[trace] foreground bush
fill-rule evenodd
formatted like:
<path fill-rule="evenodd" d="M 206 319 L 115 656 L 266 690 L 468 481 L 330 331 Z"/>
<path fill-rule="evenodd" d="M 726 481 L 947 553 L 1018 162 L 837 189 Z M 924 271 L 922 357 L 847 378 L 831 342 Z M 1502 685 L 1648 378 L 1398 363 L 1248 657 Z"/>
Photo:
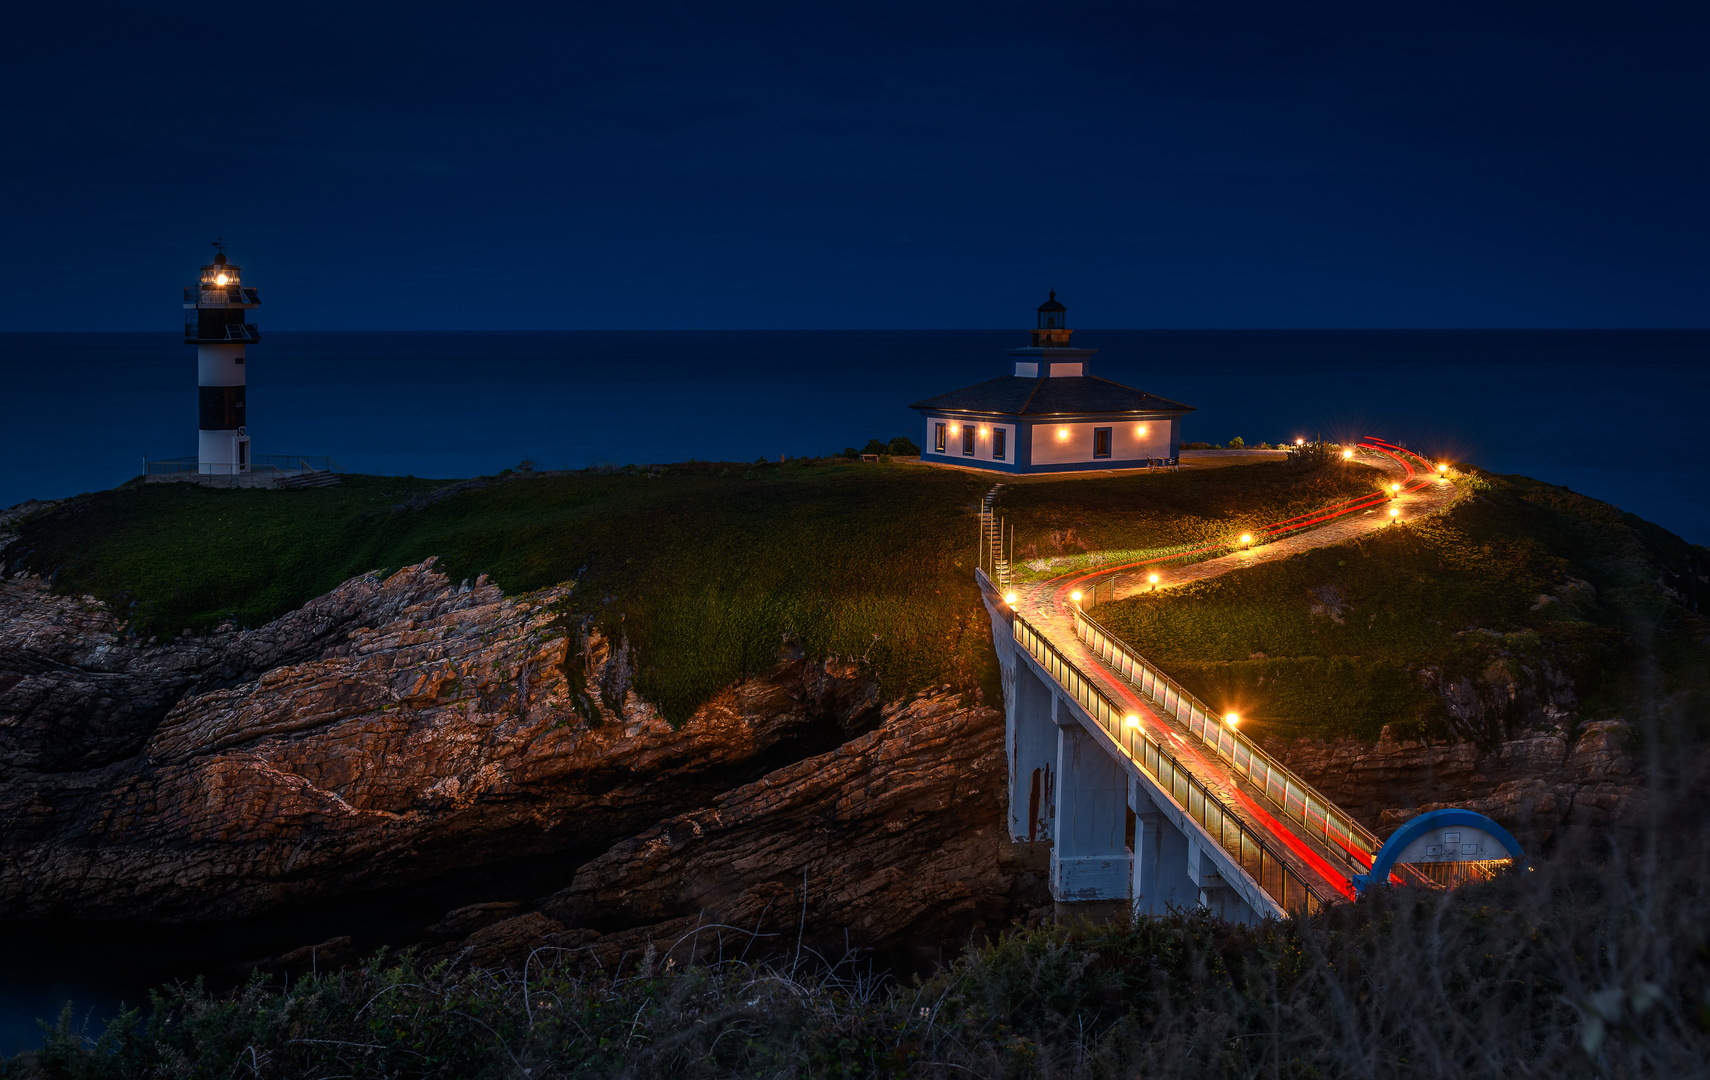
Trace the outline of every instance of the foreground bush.
<path fill-rule="evenodd" d="M 0 1065 L 2 1077 L 808 1077 L 1267 1077 L 1700 1076 L 1710 1055 L 1710 979 L 1705 828 L 1667 820 L 1613 852 L 1596 844 L 1541 869 L 1446 895 L 1393 892 L 1328 909 L 1317 917 L 1244 928 L 1185 912 L 1120 926 L 1047 926 L 972 949 L 946 971 L 905 985 L 874 975 L 854 959 L 831 966 L 801 950 L 762 964 L 740 959 L 687 967 L 652 952 L 618 971 L 588 970 L 571 951 L 538 951 L 509 973 L 425 971 L 407 955 L 277 986 L 258 980 L 226 994 L 183 985 L 155 994 L 146 1024 L 132 1011 L 93 1041 L 73 1028 L 69 1008 L 39 1051 Z"/>

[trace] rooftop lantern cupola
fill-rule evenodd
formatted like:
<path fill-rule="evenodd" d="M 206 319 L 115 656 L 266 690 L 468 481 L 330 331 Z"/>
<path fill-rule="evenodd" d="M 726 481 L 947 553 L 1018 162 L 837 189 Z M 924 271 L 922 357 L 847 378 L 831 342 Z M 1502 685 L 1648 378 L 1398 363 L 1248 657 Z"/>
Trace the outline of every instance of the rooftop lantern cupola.
<path fill-rule="evenodd" d="M 1066 308 L 1056 300 L 1053 289 L 1046 302 L 1037 308 L 1037 326 L 1031 333 L 1031 345 L 1036 348 L 1069 348 L 1071 331 L 1066 326 Z"/>

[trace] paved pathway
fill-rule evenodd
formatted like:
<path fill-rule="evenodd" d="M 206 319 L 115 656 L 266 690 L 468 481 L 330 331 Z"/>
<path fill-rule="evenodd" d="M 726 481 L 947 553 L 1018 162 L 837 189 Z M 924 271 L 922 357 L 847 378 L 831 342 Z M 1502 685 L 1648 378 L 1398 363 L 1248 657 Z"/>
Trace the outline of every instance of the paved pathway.
<path fill-rule="evenodd" d="M 1159 588 L 1166 588 L 1358 538 L 1391 525 L 1390 507 L 1399 507 L 1401 523 L 1446 510 L 1457 498 L 1458 490 L 1452 482 L 1425 475 L 1423 467 L 1398 455 L 1363 450 L 1357 459 L 1380 469 L 1404 490 L 1392 499 L 1237 553 L 1183 566 L 1156 568 L 1140 566 L 1123 575 L 1118 567 L 1105 567 L 1015 587 L 1015 609 L 1092 680 L 1109 699 L 1126 707 L 1160 746 L 1171 747 L 1178 761 L 1229 808 L 1249 829 L 1274 841 L 1270 846 L 1323 896 L 1350 895 L 1347 858 L 1312 836 L 1299 833 L 1262 790 L 1229 772 L 1222 760 L 1176 720 L 1155 707 L 1125 680 L 1113 672 L 1075 635 L 1070 594 L 1076 587 L 1089 592 L 1091 580 L 1118 573 L 1119 597 L 1149 588 L 1144 577 L 1153 572 L 1160 574 Z"/>

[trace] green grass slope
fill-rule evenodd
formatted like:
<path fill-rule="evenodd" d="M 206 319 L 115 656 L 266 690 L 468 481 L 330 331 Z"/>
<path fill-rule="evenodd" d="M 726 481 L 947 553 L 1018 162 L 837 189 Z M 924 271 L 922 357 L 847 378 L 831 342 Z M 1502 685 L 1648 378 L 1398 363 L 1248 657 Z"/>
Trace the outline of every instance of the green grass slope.
<path fill-rule="evenodd" d="M 1024 480 L 1005 487 L 997 512 L 1014 526 L 1016 571 L 1025 578 L 1046 578 L 1098 563 L 1152 558 L 1214 545 L 1233 545 L 1242 532 L 1256 532 L 1265 525 L 1381 489 L 1384 473 L 1359 463 L 1312 469 L 1280 461 L 1129 477 L 1113 476 L 1056 481 Z"/>
<path fill-rule="evenodd" d="M 811 653 L 863 657 L 878 670 L 888 697 L 945 681 L 996 690 L 984 613 L 975 590 L 976 507 L 993 479 L 973 473 L 917 466 L 824 462 L 781 465 L 678 464 L 659 474 L 642 471 L 497 478 L 472 487 L 408 478 L 349 477 L 340 487 L 299 491 L 217 490 L 185 485 L 134 486 L 85 496 L 28 520 L 0 564 L 52 575 L 57 591 L 98 596 L 129 617 L 144 636 L 207 628 L 225 617 L 258 626 L 355 575 L 439 556 L 453 581 L 485 573 L 510 593 L 575 581 L 569 614 L 591 619 L 636 649 L 638 690 L 675 720 L 685 717 L 722 687 L 773 664 L 787 635 Z M 1283 517 L 1372 483 L 1354 473 L 1305 478 L 1278 465 L 1020 485 L 1007 490 L 1040 522 L 1099 520 L 1086 534 L 1127 544 L 1166 544 L 1174 521 L 1197 536 L 1245 514 L 1255 521 Z"/>
<path fill-rule="evenodd" d="M 1473 493 L 1445 514 L 1382 531 L 1359 541 L 1098 607 L 1096 617 L 1216 708 L 1240 711 L 1258 734 L 1376 737 L 1385 722 L 1431 734 L 1494 735 L 1492 730 L 1466 730 L 1445 708 L 1441 687 L 1462 683 L 1497 699 L 1511 686 L 1523 694 L 1567 678 L 1585 716 L 1631 715 L 1645 700 L 1687 714 L 1710 687 L 1709 552 L 1607 504 L 1528 478 L 1473 475 Z"/>

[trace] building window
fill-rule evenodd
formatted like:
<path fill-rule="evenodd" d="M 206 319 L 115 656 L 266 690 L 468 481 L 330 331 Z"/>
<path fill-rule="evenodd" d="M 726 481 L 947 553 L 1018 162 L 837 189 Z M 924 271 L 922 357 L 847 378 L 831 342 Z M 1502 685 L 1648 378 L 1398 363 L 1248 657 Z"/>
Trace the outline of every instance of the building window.
<path fill-rule="evenodd" d="M 964 423 L 962 427 L 962 452 L 964 456 L 973 456 L 975 452 L 976 427 L 970 423 Z"/>
<path fill-rule="evenodd" d="M 1006 429 L 999 427 L 993 427 L 993 444 L 992 455 L 994 460 L 1004 460 L 1006 455 Z"/>
<path fill-rule="evenodd" d="M 946 452 L 947 425 L 943 423 L 937 423 L 935 427 L 934 450 L 938 453 L 942 453 Z"/>
<path fill-rule="evenodd" d="M 1094 458 L 1108 458 L 1112 456 L 1112 427 L 1094 428 L 1093 453 Z"/>

